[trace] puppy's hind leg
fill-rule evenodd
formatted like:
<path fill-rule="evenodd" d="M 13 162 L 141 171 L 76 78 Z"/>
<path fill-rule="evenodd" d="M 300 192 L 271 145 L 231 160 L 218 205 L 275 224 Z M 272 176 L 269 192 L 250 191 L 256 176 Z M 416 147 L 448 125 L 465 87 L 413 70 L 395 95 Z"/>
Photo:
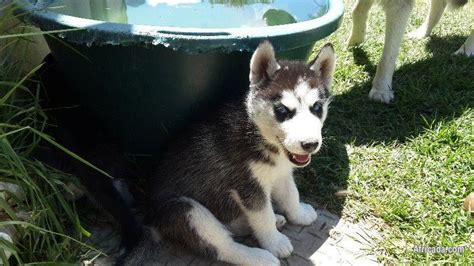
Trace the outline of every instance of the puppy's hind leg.
<path fill-rule="evenodd" d="M 392 89 L 392 79 L 402 39 L 413 5 L 413 0 L 389 0 L 383 1 L 386 17 L 386 27 L 384 48 L 382 56 L 377 68 L 371 91 L 369 93 L 369 97 L 373 100 L 385 103 L 389 103 L 393 99 L 394 95 Z"/>
<path fill-rule="evenodd" d="M 353 46 L 364 42 L 366 33 L 366 27 L 368 16 L 369 11 L 372 5 L 374 0 L 358 0 L 354 8 L 352 13 L 353 17 L 353 22 L 351 34 L 348 40 L 348 46 Z"/>
<path fill-rule="evenodd" d="M 167 201 L 160 209 L 154 220 L 155 225 L 162 238 L 186 247 L 195 252 L 208 258 L 240 265 L 280 265 L 279 260 L 268 251 L 258 248 L 252 248 L 238 243 L 233 240 L 230 233 L 224 226 L 207 208 L 194 200 L 186 197 L 182 197 Z"/>
<path fill-rule="evenodd" d="M 432 30 L 436 25 L 439 21 L 447 5 L 447 0 L 431 0 L 430 11 L 423 24 L 417 29 L 409 33 L 408 36 L 410 38 L 417 39 L 421 39 L 429 36 L 430 35 Z"/>
<path fill-rule="evenodd" d="M 240 218 L 235 220 L 229 224 L 229 229 L 230 231 L 233 235 L 238 237 L 250 235 L 253 233 L 252 229 L 246 217 L 242 217 Z M 279 230 L 283 229 L 283 228 L 287 223 L 287 222 L 286 218 L 282 215 L 275 213 L 276 228 Z"/>
<path fill-rule="evenodd" d="M 276 224 L 277 229 L 279 230 L 283 229 L 283 227 L 287 224 L 287 220 L 286 219 L 283 215 L 275 214 Z"/>

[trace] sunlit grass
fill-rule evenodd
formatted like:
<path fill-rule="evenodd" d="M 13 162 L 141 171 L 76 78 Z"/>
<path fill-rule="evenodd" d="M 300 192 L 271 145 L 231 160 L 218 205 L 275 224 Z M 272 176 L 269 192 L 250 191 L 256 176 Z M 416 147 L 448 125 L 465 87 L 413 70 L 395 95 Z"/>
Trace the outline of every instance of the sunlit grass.
<path fill-rule="evenodd" d="M 450 54 L 459 48 L 468 36 L 474 24 L 474 4 L 470 3 L 460 11 L 446 12 L 430 38 L 422 40 L 404 39 L 394 76 L 395 102 L 389 105 L 370 102 L 367 96 L 383 47 L 385 22 L 383 12 L 379 7 L 373 8 L 369 21 L 367 41 L 358 48 L 346 48 L 346 42 L 351 26 L 351 8 L 355 1 L 345 1 L 346 7 L 345 19 L 340 29 L 326 40 L 319 42 L 317 46 L 329 41 L 335 45 L 338 59 L 333 90 L 334 96 L 325 130 L 326 142 L 325 149 L 309 168 L 300 173 L 299 183 L 304 196 L 351 220 L 370 220 L 382 235 L 378 248 L 374 250 L 381 260 L 390 263 L 410 262 L 423 263 L 431 262 L 468 264 L 472 263 L 473 237 L 473 221 L 468 213 L 462 210 L 462 201 L 474 188 L 474 58 L 455 57 Z M 413 252 L 415 246 L 443 246 L 447 247 L 466 246 L 465 253 L 428 254 Z M 418 0 L 407 32 L 420 25 L 429 9 L 427 2 Z M 338 198 L 333 194 L 340 189 L 348 189 L 348 198 Z"/>

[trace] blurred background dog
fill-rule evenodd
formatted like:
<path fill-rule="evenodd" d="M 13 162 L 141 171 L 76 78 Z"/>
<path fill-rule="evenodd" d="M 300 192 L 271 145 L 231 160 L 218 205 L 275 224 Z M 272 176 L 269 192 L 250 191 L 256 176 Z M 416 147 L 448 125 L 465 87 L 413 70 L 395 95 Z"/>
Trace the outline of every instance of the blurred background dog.
<path fill-rule="evenodd" d="M 379 63 L 376 72 L 369 95 L 370 99 L 388 104 L 394 98 L 394 94 L 392 88 L 392 79 L 396 64 L 396 60 L 398 55 L 403 35 L 414 4 L 414 0 L 358 0 L 353 10 L 353 25 L 351 34 L 348 40 L 348 45 L 353 46 L 362 43 L 365 39 L 368 14 L 374 2 L 380 2 L 384 9 L 386 17 L 386 22 L 385 39 L 383 52 Z M 414 31 L 408 34 L 411 38 L 423 38 L 429 36 L 432 30 L 439 21 L 444 11 L 447 7 L 451 9 L 463 7 L 469 0 L 431 0 L 431 4 L 430 11 L 422 25 Z M 474 30 L 472 30 L 470 35 L 466 41 L 454 54 L 470 56 L 474 56 Z"/>

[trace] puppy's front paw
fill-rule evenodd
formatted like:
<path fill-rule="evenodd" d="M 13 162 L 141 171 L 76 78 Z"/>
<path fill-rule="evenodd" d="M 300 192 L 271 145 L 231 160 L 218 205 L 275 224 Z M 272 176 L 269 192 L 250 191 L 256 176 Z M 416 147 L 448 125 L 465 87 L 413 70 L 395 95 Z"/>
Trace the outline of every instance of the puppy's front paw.
<path fill-rule="evenodd" d="M 265 239 L 264 238 L 261 242 L 262 249 L 263 248 L 269 251 L 274 255 L 279 258 L 284 258 L 289 256 L 293 251 L 293 247 L 288 237 L 277 231 Z"/>
<path fill-rule="evenodd" d="M 286 218 L 284 216 L 277 214 L 275 214 L 276 222 L 276 226 L 278 230 L 282 229 L 283 227 L 287 222 Z"/>
<path fill-rule="evenodd" d="M 389 89 L 377 89 L 376 87 L 372 87 L 371 91 L 369 93 L 369 98 L 375 101 L 381 102 L 386 104 L 390 103 L 393 99 L 394 98 L 394 94 L 393 90 Z"/>
<path fill-rule="evenodd" d="M 290 221 L 292 224 L 303 225 L 309 225 L 314 222 L 317 218 L 317 214 L 313 207 L 311 205 L 304 203 L 300 203 L 297 215 L 294 217 L 288 217 Z"/>
<path fill-rule="evenodd" d="M 266 250 L 258 248 L 252 248 L 247 258 L 243 258 L 245 259 L 242 263 L 242 265 L 254 266 L 255 265 L 276 266 L 280 265 L 280 263 L 279 259 L 274 256 L 273 254 Z"/>

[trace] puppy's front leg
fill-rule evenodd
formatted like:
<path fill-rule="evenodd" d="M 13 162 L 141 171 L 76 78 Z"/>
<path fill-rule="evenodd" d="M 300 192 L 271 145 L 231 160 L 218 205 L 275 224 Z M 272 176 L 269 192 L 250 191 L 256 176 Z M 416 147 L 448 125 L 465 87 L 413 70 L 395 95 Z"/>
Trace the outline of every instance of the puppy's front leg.
<path fill-rule="evenodd" d="M 277 230 L 276 223 L 276 219 L 274 213 L 269 196 L 263 207 L 256 210 L 246 210 L 245 212 L 255 237 L 256 237 L 262 248 L 263 248 L 269 251 L 274 255 L 280 258 L 288 257 L 293 251 L 293 247 L 289 239 L 284 235 Z"/>
<path fill-rule="evenodd" d="M 304 203 L 300 203 L 299 193 L 298 191 L 292 175 L 284 178 L 275 184 L 272 193 L 272 198 L 276 206 L 278 211 L 282 212 L 287 218 L 289 222 L 293 224 L 304 225 L 309 225 L 317 219 L 317 213 L 311 205 Z"/>

